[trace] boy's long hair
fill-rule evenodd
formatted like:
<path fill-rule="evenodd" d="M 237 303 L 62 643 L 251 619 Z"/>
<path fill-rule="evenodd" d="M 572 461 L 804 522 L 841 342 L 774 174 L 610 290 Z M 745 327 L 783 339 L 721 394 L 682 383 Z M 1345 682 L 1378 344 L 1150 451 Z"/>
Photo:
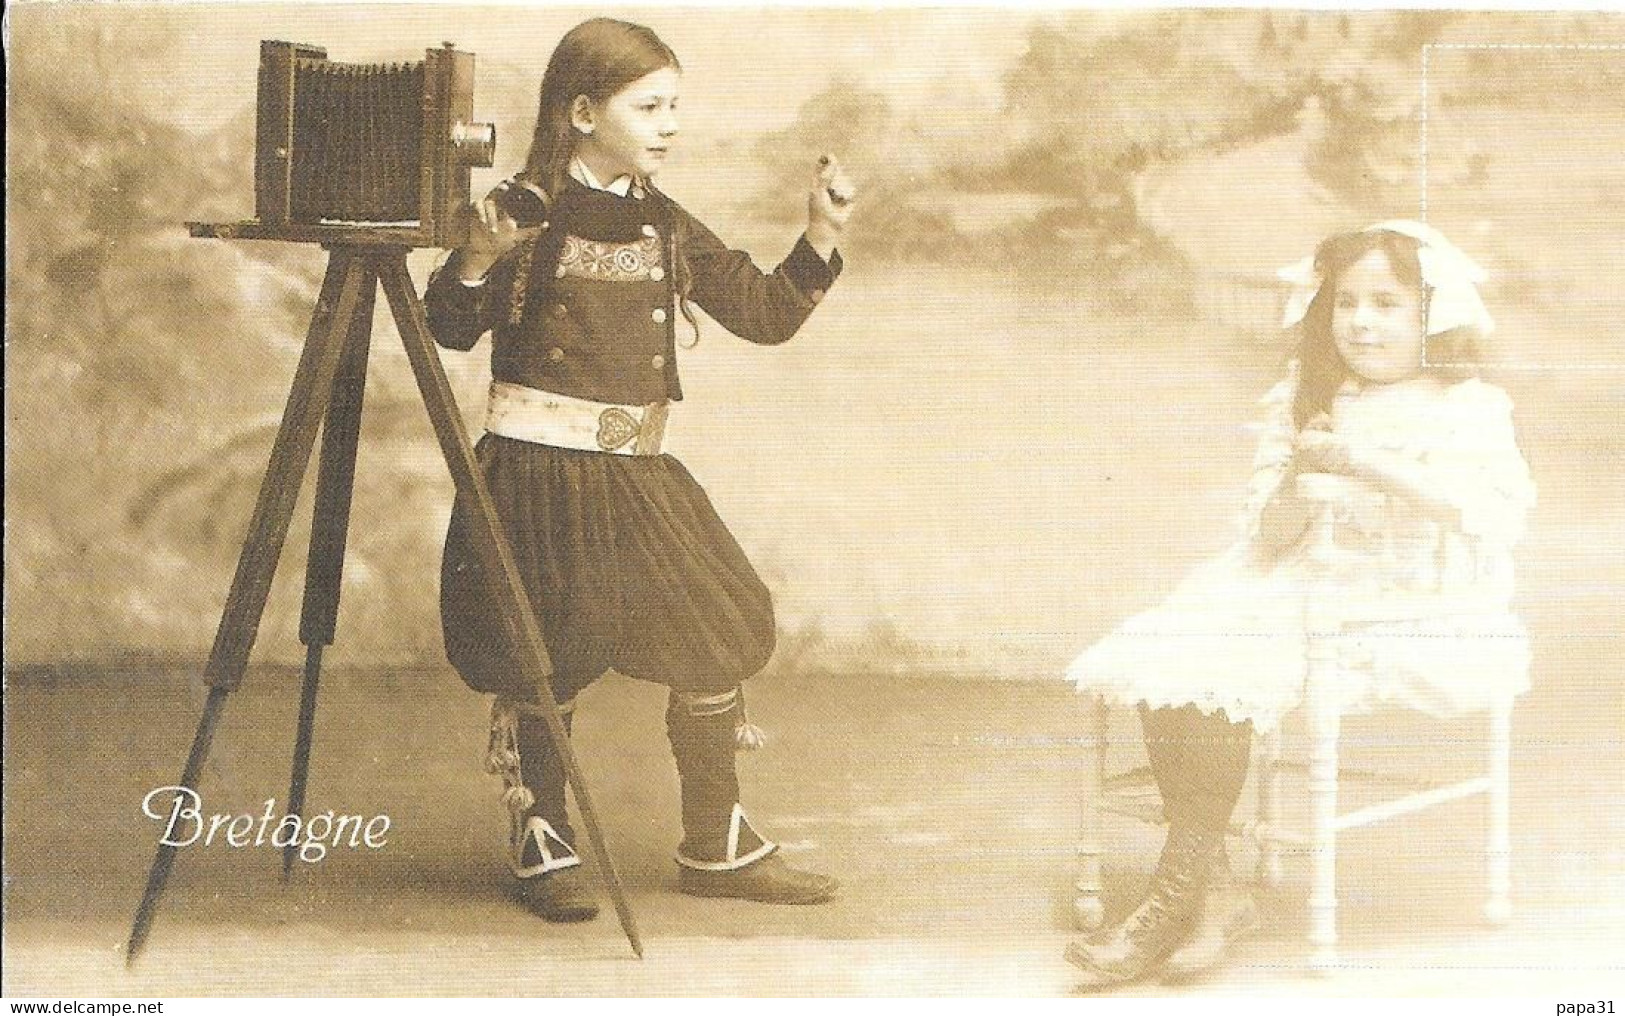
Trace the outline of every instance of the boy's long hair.
<path fill-rule="evenodd" d="M 1352 373 L 1336 347 L 1331 325 L 1340 275 L 1372 251 L 1383 251 L 1395 276 L 1403 283 L 1419 290 L 1425 328 L 1430 291 L 1423 283 L 1418 255 L 1419 241 L 1406 235 L 1380 230 L 1366 230 L 1329 236 L 1316 250 L 1313 264 L 1322 282 L 1301 323 L 1298 356 L 1301 372 L 1292 407 L 1295 428 L 1301 429 L 1311 420 L 1330 411 L 1334 396 Z M 1424 372 L 1453 382 L 1478 375 L 1479 336 L 1473 328 L 1460 328 L 1426 337 Z"/>
<path fill-rule="evenodd" d="M 526 164 L 517 177 L 540 187 L 552 201 L 566 185 L 577 140 L 571 117 L 571 107 L 577 96 L 585 96 L 596 105 L 602 104 L 629 85 L 654 72 L 665 69 L 682 70 L 675 53 L 648 27 L 609 18 L 594 18 L 577 25 L 562 37 L 550 59 L 541 81 L 537 120 Z M 698 337 L 698 326 L 689 302 L 690 274 L 680 243 L 676 243 L 672 272 L 681 312 Z"/>
<path fill-rule="evenodd" d="M 649 74 L 668 68 L 682 70 L 674 52 L 648 27 L 607 18 L 594 18 L 577 25 L 560 40 L 550 59 L 541 82 L 537 122 L 525 167 L 519 175 L 552 196 L 559 194 L 568 176 L 576 141 L 570 109 L 577 96 L 585 96 L 596 105 L 604 103 L 627 86 Z"/>

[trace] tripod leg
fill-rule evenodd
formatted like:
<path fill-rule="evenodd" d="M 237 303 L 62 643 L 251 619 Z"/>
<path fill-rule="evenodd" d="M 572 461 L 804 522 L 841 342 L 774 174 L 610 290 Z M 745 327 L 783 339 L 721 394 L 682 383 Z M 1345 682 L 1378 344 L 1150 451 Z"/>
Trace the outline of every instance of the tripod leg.
<path fill-rule="evenodd" d="M 157 906 L 175 857 L 176 846 L 161 842 L 150 871 L 148 881 L 134 921 L 126 952 L 126 965 L 132 965 L 145 944 Z M 228 691 L 217 686 L 209 692 L 178 787 L 195 788 L 203 764 L 209 753 L 214 732 Z"/>
<path fill-rule="evenodd" d="M 303 816 L 323 648 L 333 643 L 340 596 L 356 456 L 377 287 L 377 273 L 369 264 L 365 269 L 361 290 L 332 389 L 331 400 L 323 427 L 299 638 L 307 649 L 292 770 L 285 814 Z M 282 876 L 286 882 L 299 846 L 292 841 L 283 849 Z"/>
<path fill-rule="evenodd" d="M 333 252 L 317 308 L 270 459 L 205 674 L 209 685 L 234 690 L 240 683 L 260 623 L 272 579 L 311 454 L 317 430 L 325 416 L 344 339 L 354 314 L 366 271 L 361 258 L 341 251 Z"/>
<path fill-rule="evenodd" d="M 559 713 L 550 683 L 551 663 L 493 502 L 485 483 L 427 325 L 424 310 L 407 272 L 403 255 L 387 266 L 380 265 L 382 282 L 441 448 L 459 492 L 473 496 L 478 506 L 474 534 L 475 548 L 486 574 L 493 577 L 492 588 L 509 626 L 517 634 L 513 645 L 522 665 L 536 677 L 538 697 L 553 743 L 575 795 L 588 840 L 623 929 L 635 954 L 641 958 L 642 948 L 633 915 L 603 839 L 595 811 Z"/>
<path fill-rule="evenodd" d="M 262 616 L 271 581 L 314 442 L 315 432 L 325 414 L 343 339 L 357 301 L 364 272 L 360 261 L 337 251 L 332 255 L 270 459 L 205 674 L 211 688 L 180 786 L 195 790 L 226 695 L 239 685 Z M 160 842 L 134 922 L 126 953 L 127 966 L 134 963 L 145 942 L 174 859 L 175 847 Z"/>

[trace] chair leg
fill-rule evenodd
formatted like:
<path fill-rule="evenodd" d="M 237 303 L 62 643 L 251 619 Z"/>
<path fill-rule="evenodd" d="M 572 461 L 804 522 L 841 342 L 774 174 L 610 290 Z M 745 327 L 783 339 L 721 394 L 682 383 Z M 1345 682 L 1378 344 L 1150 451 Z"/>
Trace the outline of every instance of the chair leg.
<path fill-rule="evenodd" d="M 1338 804 L 1338 789 L 1340 717 L 1334 705 L 1324 701 L 1315 701 L 1312 679 L 1310 710 L 1311 753 L 1309 775 L 1312 815 L 1313 874 L 1309 904 L 1311 912 L 1311 969 L 1318 974 L 1327 974 L 1337 967 L 1336 825 Z"/>
<path fill-rule="evenodd" d="M 1086 709 L 1086 755 L 1083 767 L 1083 785 L 1081 789 L 1081 820 L 1077 850 L 1078 862 L 1074 903 L 1074 922 L 1080 930 L 1094 930 L 1104 923 L 1102 864 L 1104 849 L 1104 813 L 1102 796 L 1105 791 L 1108 744 L 1107 739 L 1109 716 L 1105 701 L 1090 695 Z"/>
<path fill-rule="evenodd" d="M 1503 926 L 1511 919 L 1510 885 L 1510 801 L 1511 699 L 1495 703 L 1491 711 L 1487 843 L 1488 898 L 1485 908 L 1485 917 L 1492 925 Z"/>
<path fill-rule="evenodd" d="M 1278 727 L 1262 735 L 1259 741 L 1260 755 L 1257 768 L 1257 820 L 1255 834 L 1258 849 L 1257 878 L 1266 888 L 1277 889 L 1282 881 L 1281 854 L 1279 844 L 1274 835 L 1280 824 L 1280 777 L 1281 735 Z"/>

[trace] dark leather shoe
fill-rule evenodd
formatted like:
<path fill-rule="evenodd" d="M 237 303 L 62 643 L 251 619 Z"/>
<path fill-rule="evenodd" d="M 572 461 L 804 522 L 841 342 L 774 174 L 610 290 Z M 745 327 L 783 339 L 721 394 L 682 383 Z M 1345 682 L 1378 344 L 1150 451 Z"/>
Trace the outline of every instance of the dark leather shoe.
<path fill-rule="evenodd" d="M 1197 917 L 1195 927 L 1188 938 L 1164 962 L 1160 972 L 1161 979 L 1171 984 L 1195 979 L 1219 966 L 1232 944 L 1255 929 L 1258 923 L 1257 907 L 1250 893 L 1237 886 L 1227 885 L 1209 888 Z"/>
<path fill-rule="evenodd" d="M 544 920 L 555 923 L 570 923 L 592 920 L 598 915 L 599 907 L 591 887 L 580 867 L 572 867 L 521 880 L 521 896 L 526 907 Z"/>
<path fill-rule="evenodd" d="M 1181 915 L 1163 899 L 1152 897 L 1144 902 L 1119 925 L 1068 944 L 1064 954 L 1066 959 L 1084 972 L 1084 979 L 1076 986 L 1080 991 L 1095 991 L 1130 984 L 1160 973 L 1164 957 L 1181 943 L 1191 929 L 1191 914 Z"/>
<path fill-rule="evenodd" d="M 809 905 L 825 903 L 833 899 L 838 889 L 838 882 L 832 877 L 792 868 L 776 853 L 743 868 L 721 871 L 702 870 L 679 864 L 679 890 L 691 896 L 734 898 L 779 905 Z"/>
<path fill-rule="evenodd" d="M 1125 921 L 1097 937 L 1071 942 L 1064 953 L 1069 962 L 1083 969 L 1087 978 L 1078 986 L 1083 990 L 1097 990 L 1138 981 L 1159 970 L 1163 962 L 1190 934 L 1202 901 L 1209 870 L 1221 840 L 1214 834 L 1194 827 L 1171 828 L 1147 897 Z"/>

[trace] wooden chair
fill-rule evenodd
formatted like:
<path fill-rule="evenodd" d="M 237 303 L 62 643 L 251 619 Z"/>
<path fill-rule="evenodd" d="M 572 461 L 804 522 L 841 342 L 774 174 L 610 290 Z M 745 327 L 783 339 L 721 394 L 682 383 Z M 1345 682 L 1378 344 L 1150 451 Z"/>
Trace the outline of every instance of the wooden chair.
<path fill-rule="evenodd" d="M 1340 768 L 1341 705 L 1331 693 L 1340 675 L 1339 648 L 1362 630 L 1380 623 L 1483 613 L 1482 603 L 1467 599 L 1452 600 L 1433 591 L 1410 598 L 1389 593 L 1364 604 L 1345 596 L 1318 595 L 1316 586 L 1306 595 L 1307 675 L 1302 710 L 1308 727 L 1307 763 L 1284 761 L 1280 728 L 1260 737 L 1254 759 L 1257 805 L 1254 821 L 1234 821 L 1229 832 L 1257 846 L 1257 878 L 1272 889 L 1281 883 L 1283 847 L 1309 851 L 1311 858 L 1310 922 L 1311 970 L 1326 974 L 1337 967 L 1337 839 L 1339 834 L 1469 796 L 1488 796 L 1486 920 L 1497 926 L 1510 920 L 1509 790 L 1512 696 L 1493 701 L 1488 710 L 1488 771 L 1469 779 L 1443 783 L 1404 780 L 1371 771 Z M 1090 704 L 1075 899 L 1075 919 L 1080 929 L 1091 930 L 1103 923 L 1102 870 L 1105 813 L 1112 812 L 1154 822 L 1165 821 L 1149 767 L 1116 774 L 1107 773 L 1108 707 L 1098 697 Z M 1323 503 L 1311 535 L 1313 559 L 1328 571 L 1345 563 L 1336 545 L 1336 505 L 1348 492 L 1340 477 L 1299 476 L 1299 494 Z M 1307 770 L 1310 821 L 1308 831 L 1287 830 L 1280 821 L 1282 772 L 1295 768 Z M 1339 814 L 1340 781 L 1371 780 L 1407 786 L 1408 794 Z"/>

